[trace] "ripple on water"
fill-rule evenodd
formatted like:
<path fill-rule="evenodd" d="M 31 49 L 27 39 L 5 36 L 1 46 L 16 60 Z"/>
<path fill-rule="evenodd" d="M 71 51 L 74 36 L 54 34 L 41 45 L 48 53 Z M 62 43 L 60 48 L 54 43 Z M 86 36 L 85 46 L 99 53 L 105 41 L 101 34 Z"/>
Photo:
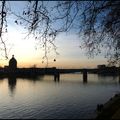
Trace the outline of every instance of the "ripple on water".
<path fill-rule="evenodd" d="M 48 118 L 54 118 L 52 119 L 61 118 L 66 118 L 71 119 L 76 118 L 89 118 L 93 117 L 95 112 L 96 106 L 97 104 L 106 102 L 115 92 L 116 91 L 120 91 L 120 86 L 116 83 L 116 79 L 113 81 L 109 83 L 108 80 L 106 81 L 108 82 L 104 81 L 109 78 L 106 77 L 105 80 L 101 80 L 105 78 L 100 78 L 98 81 L 96 76 L 92 76 L 91 74 L 90 79 L 86 85 L 83 84 L 78 73 L 77 75 L 73 74 L 71 75 L 61 75 L 61 81 L 57 84 L 53 81 L 51 79 L 49 83 L 49 76 L 47 76 L 41 81 L 37 80 L 36 82 L 31 81 L 33 80 L 23 79 L 18 79 L 16 82 L 15 92 L 11 92 L 9 88 L 7 88 L 8 86 L 7 80 L 3 82 L 0 83 L 1 86 L 0 91 L 0 118 L 8 118 L 6 119 L 14 118 L 12 119 L 21 118 L 27 119 L 34 118 L 32 119 L 41 118 L 41 119 Z M 46 79 L 48 80 L 43 80 Z"/>

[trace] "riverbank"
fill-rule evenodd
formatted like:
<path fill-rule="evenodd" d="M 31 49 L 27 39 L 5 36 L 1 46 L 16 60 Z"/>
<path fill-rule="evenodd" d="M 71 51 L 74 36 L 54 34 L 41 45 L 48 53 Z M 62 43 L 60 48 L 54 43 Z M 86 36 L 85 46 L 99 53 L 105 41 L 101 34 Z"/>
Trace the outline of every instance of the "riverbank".
<path fill-rule="evenodd" d="M 103 105 L 102 104 L 97 106 L 98 115 L 97 115 L 96 119 L 120 119 L 120 93 L 118 94 L 117 94 L 111 98 L 108 102 Z"/>

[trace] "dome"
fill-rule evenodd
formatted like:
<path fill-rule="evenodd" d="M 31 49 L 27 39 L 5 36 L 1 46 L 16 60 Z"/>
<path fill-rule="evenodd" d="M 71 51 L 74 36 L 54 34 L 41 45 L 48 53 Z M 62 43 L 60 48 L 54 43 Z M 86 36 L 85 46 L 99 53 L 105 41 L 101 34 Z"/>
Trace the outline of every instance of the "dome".
<path fill-rule="evenodd" d="M 12 57 L 9 62 L 9 68 L 13 69 L 17 68 L 17 62 L 15 58 L 14 59 L 14 55 L 12 55 Z"/>

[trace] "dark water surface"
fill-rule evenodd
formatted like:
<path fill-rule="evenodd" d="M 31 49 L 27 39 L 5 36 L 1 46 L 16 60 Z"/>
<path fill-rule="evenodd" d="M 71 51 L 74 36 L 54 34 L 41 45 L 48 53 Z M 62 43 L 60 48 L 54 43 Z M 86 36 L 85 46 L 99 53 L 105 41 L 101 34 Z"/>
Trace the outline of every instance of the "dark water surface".
<path fill-rule="evenodd" d="M 54 77 L 49 75 L 41 76 L 36 79 L 23 79 L 19 78 L 12 80 L 7 78 L 1 79 L 0 80 L 0 118 L 29 118 L 61 118 L 67 118 L 71 119 L 76 118 L 82 118 L 80 119 L 87 118 L 94 118 L 96 115 L 96 108 L 97 104 L 105 103 L 107 101 L 116 93 L 120 92 L 120 87 L 119 78 L 117 77 L 105 77 L 99 76 L 96 74 L 89 74 L 88 77 L 88 82 L 86 83 L 85 84 L 82 80 L 82 74 L 64 74 L 60 75 L 60 81 L 54 81 Z"/>

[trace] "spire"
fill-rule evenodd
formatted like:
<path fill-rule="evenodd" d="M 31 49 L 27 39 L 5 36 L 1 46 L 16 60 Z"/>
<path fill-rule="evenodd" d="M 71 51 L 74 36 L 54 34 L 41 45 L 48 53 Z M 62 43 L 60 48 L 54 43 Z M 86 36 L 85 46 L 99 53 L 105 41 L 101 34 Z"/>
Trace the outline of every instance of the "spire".
<path fill-rule="evenodd" d="M 12 58 L 14 58 L 14 55 L 12 55 Z"/>

